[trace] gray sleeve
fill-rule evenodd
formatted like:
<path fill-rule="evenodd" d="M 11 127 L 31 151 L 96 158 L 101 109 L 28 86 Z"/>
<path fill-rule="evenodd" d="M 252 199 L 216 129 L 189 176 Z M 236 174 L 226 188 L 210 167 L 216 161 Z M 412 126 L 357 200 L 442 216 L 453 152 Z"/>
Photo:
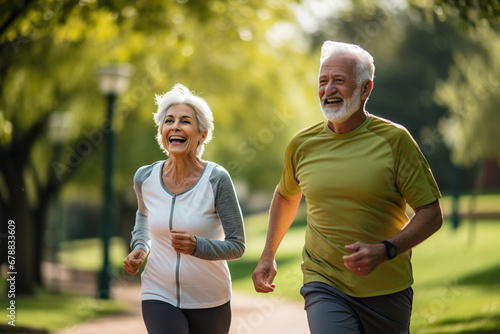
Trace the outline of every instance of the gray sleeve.
<path fill-rule="evenodd" d="M 224 241 L 218 240 L 212 240 L 196 236 L 197 244 L 195 252 L 192 256 L 207 260 L 228 260 L 240 258 L 243 254 L 245 250 L 245 235 L 243 222 L 243 218 L 235 190 L 230 176 L 226 170 L 220 166 L 216 166 L 213 170 L 210 179 L 214 193 L 215 201 L 215 209 L 221 221 L 225 235 Z"/>
<path fill-rule="evenodd" d="M 148 211 L 144 203 L 142 193 L 142 184 L 151 174 L 154 164 L 152 165 L 144 166 L 139 169 L 134 176 L 134 188 L 137 198 L 138 206 L 138 210 L 137 210 L 134 228 L 132 232 L 132 238 L 130 244 L 132 250 L 139 248 L 146 250 L 149 253 L 151 245 L 151 239 L 149 227 L 148 222 Z"/>
<path fill-rule="evenodd" d="M 151 248 L 151 241 L 150 232 L 148 224 L 148 217 L 140 214 L 139 209 L 136 214 L 135 226 L 132 232 L 132 238 L 130 244 L 132 250 L 139 248 L 144 249 L 148 254 Z"/>

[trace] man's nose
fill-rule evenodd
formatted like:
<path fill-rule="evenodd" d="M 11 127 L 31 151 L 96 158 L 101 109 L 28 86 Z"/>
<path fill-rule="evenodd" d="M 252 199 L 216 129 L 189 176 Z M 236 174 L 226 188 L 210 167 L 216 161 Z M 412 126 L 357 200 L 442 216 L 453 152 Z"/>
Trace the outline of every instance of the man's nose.
<path fill-rule="evenodd" d="M 326 95 L 330 95 L 335 94 L 338 90 L 334 80 L 330 80 L 325 88 L 325 91 Z"/>

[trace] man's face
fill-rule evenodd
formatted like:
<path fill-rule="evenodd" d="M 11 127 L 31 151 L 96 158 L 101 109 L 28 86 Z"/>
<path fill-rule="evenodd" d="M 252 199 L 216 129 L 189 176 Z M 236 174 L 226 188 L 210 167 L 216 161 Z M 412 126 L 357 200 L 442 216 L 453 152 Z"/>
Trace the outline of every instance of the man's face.
<path fill-rule="evenodd" d="M 361 87 L 357 87 L 356 76 L 354 70 L 356 63 L 352 58 L 348 58 L 341 56 L 336 56 L 325 60 L 320 69 L 319 80 L 319 91 L 320 105 L 325 118 L 335 123 L 340 123 L 344 122 L 351 117 L 354 113 L 360 109 L 361 103 Z"/>

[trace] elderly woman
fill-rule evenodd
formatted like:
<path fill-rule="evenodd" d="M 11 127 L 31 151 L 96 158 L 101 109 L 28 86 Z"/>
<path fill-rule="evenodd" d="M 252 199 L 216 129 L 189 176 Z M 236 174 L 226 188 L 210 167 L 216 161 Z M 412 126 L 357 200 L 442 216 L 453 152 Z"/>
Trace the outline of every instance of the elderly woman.
<path fill-rule="evenodd" d="M 192 94 L 186 87 L 178 84 L 169 92 L 156 98 L 158 109 L 153 118 L 158 126 L 157 142 L 168 156 L 167 160 L 157 162 L 140 168 L 134 176 L 134 189 L 137 195 L 138 207 L 131 243 L 132 251 L 124 261 L 124 268 L 130 274 L 135 275 L 148 254 L 148 260 L 143 273 L 141 290 L 143 318 L 149 333 L 228 333 L 231 320 L 231 279 L 226 260 L 241 258 L 245 248 L 245 239 L 242 215 L 232 181 L 226 170 L 215 163 L 201 159 L 205 144 L 211 140 L 213 129 L 213 119 L 211 111 L 205 100 Z"/>

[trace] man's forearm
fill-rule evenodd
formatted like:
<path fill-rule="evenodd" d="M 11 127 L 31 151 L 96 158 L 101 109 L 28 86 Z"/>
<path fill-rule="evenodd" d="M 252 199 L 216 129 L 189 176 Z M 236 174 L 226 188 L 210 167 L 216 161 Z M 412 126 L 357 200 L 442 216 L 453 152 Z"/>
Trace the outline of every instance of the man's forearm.
<path fill-rule="evenodd" d="M 269 222 L 265 248 L 262 254 L 262 258 L 274 259 L 277 249 L 293 221 L 295 217 L 297 210 L 301 200 L 301 194 L 293 198 L 289 198 L 282 195 L 277 188 L 276 188 L 271 205 L 269 217 Z"/>
<path fill-rule="evenodd" d="M 403 230 L 394 236 L 388 239 L 391 242 L 397 246 L 398 250 L 398 255 L 414 247 L 428 238 L 441 228 L 443 219 L 439 201 L 435 201 L 435 202 L 417 209 L 415 215 L 410 220 Z"/>

